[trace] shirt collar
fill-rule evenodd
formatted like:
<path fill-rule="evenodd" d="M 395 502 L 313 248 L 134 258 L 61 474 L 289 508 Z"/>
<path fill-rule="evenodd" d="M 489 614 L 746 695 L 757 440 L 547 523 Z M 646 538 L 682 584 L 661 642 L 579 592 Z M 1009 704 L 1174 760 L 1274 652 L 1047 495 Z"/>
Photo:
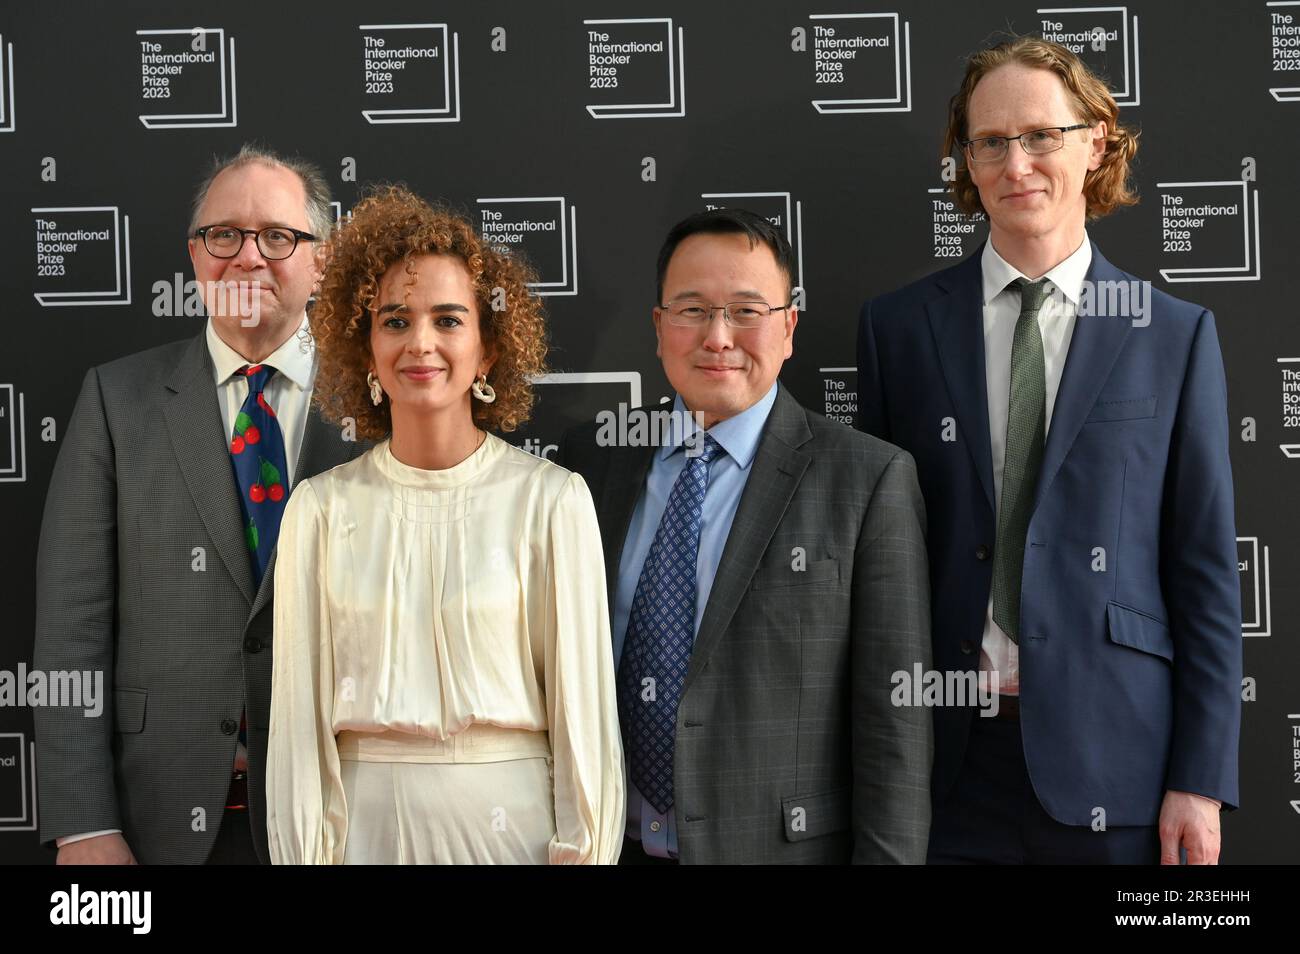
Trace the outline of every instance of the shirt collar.
<path fill-rule="evenodd" d="M 1050 281 L 1077 308 L 1081 296 L 1083 283 L 1091 264 L 1092 248 L 1090 240 L 1085 230 L 1083 241 L 1073 253 L 1042 276 Z M 1018 278 L 1030 279 L 1005 260 L 994 248 L 990 238 L 985 244 L 981 259 L 983 282 L 983 301 L 986 306 L 1012 282 Z"/>
<path fill-rule="evenodd" d="M 269 364 L 304 391 L 311 388 L 314 376 L 315 356 L 314 340 L 310 336 L 308 320 L 305 313 L 297 330 L 260 363 Z M 232 375 L 250 362 L 233 349 L 218 336 L 209 316 L 205 331 L 207 347 L 213 363 L 215 382 L 219 386 L 227 382 Z"/>
<path fill-rule="evenodd" d="M 757 402 L 746 410 L 707 429 L 707 433 L 720 445 L 742 470 L 748 468 L 756 453 L 765 423 L 775 402 L 778 386 L 775 381 L 768 392 Z M 674 399 L 674 414 L 683 416 L 688 423 L 685 427 L 669 429 L 670 440 L 661 447 L 658 453 L 661 460 L 665 460 L 682 447 L 686 439 L 698 430 L 694 419 L 687 410 L 679 394 Z"/>

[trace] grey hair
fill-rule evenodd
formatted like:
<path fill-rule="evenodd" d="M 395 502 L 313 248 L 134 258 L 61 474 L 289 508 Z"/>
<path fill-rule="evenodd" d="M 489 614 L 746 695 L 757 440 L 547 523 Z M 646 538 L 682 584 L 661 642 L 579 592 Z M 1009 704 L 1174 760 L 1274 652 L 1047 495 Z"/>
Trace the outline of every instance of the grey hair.
<path fill-rule="evenodd" d="M 296 174 L 302 183 L 306 197 L 305 210 L 311 232 L 323 241 L 328 238 L 332 230 L 334 219 L 329 186 L 320 168 L 307 160 L 297 157 L 287 157 L 253 144 L 245 143 L 236 155 L 224 157 L 215 157 L 207 173 L 196 190 L 193 200 L 188 235 L 192 237 L 196 229 L 200 227 L 198 217 L 212 185 L 217 176 L 226 170 L 239 168 L 255 163 L 284 168 Z"/>

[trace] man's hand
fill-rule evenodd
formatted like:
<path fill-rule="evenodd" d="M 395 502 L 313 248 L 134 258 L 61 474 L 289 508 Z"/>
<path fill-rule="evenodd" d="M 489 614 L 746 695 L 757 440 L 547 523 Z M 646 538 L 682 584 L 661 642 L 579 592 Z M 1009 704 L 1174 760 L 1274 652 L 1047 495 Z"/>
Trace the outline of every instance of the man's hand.
<path fill-rule="evenodd" d="M 1222 804 L 1217 800 L 1186 792 L 1170 790 L 1166 792 L 1160 813 L 1158 827 L 1161 844 L 1161 865 L 1176 865 L 1180 864 L 1179 847 L 1186 847 L 1188 865 L 1213 865 L 1218 863 L 1220 848 L 1220 830 L 1219 811 Z"/>
<path fill-rule="evenodd" d="M 56 864 L 63 865 L 133 865 L 138 864 L 121 833 L 111 833 L 90 838 L 64 845 L 58 849 Z"/>

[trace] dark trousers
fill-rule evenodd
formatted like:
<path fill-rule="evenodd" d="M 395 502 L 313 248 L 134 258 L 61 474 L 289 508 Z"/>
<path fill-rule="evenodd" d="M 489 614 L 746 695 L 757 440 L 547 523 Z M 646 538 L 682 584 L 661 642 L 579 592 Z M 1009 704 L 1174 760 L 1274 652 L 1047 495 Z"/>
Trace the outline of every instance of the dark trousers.
<path fill-rule="evenodd" d="M 216 841 L 206 863 L 210 865 L 257 865 L 261 863 L 256 853 L 250 825 L 249 812 L 245 809 L 234 810 L 226 809 L 223 814 Z"/>
<path fill-rule="evenodd" d="M 942 805 L 934 806 L 928 856 L 929 864 L 1158 864 L 1160 853 L 1158 826 L 1114 827 L 1095 832 L 1090 826 L 1069 826 L 1056 821 L 1041 806 L 1031 784 L 1025 761 L 1019 718 L 986 718 L 976 715 L 974 719 L 961 772 Z"/>

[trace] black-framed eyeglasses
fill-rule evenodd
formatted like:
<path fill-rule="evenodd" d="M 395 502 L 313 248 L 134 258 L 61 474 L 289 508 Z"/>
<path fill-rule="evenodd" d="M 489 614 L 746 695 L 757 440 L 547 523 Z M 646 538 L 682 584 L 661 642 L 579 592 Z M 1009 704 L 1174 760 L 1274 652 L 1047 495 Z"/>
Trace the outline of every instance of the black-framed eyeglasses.
<path fill-rule="evenodd" d="M 1008 151 L 1010 142 L 1018 140 L 1027 154 L 1040 155 L 1059 150 L 1064 146 L 1064 136 L 1066 132 L 1093 127 L 1089 122 L 1074 125 L 1046 128 L 1029 131 L 1014 137 L 986 137 L 960 142 L 971 161 L 978 163 L 998 161 L 1005 157 Z"/>
<path fill-rule="evenodd" d="M 790 305 L 774 306 L 762 301 L 738 301 L 719 306 L 713 306 L 701 300 L 691 299 L 683 299 L 659 306 L 667 313 L 669 324 L 680 327 L 698 328 L 708 324 L 714 311 L 722 310 L 725 322 L 735 327 L 744 328 L 756 327 L 773 312 L 787 309 Z"/>
<path fill-rule="evenodd" d="M 253 234 L 260 254 L 268 260 L 280 260 L 291 257 L 300 241 L 317 241 L 317 236 L 291 227 L 271 226 L 259 230 L 238 228 L 233 226 L 214 224 L 195 229 L 194 237 L 201 237 L 208 253 L 214 257 L 227 259 L 236 257 L 240 252 L 247 237 Z"/>

